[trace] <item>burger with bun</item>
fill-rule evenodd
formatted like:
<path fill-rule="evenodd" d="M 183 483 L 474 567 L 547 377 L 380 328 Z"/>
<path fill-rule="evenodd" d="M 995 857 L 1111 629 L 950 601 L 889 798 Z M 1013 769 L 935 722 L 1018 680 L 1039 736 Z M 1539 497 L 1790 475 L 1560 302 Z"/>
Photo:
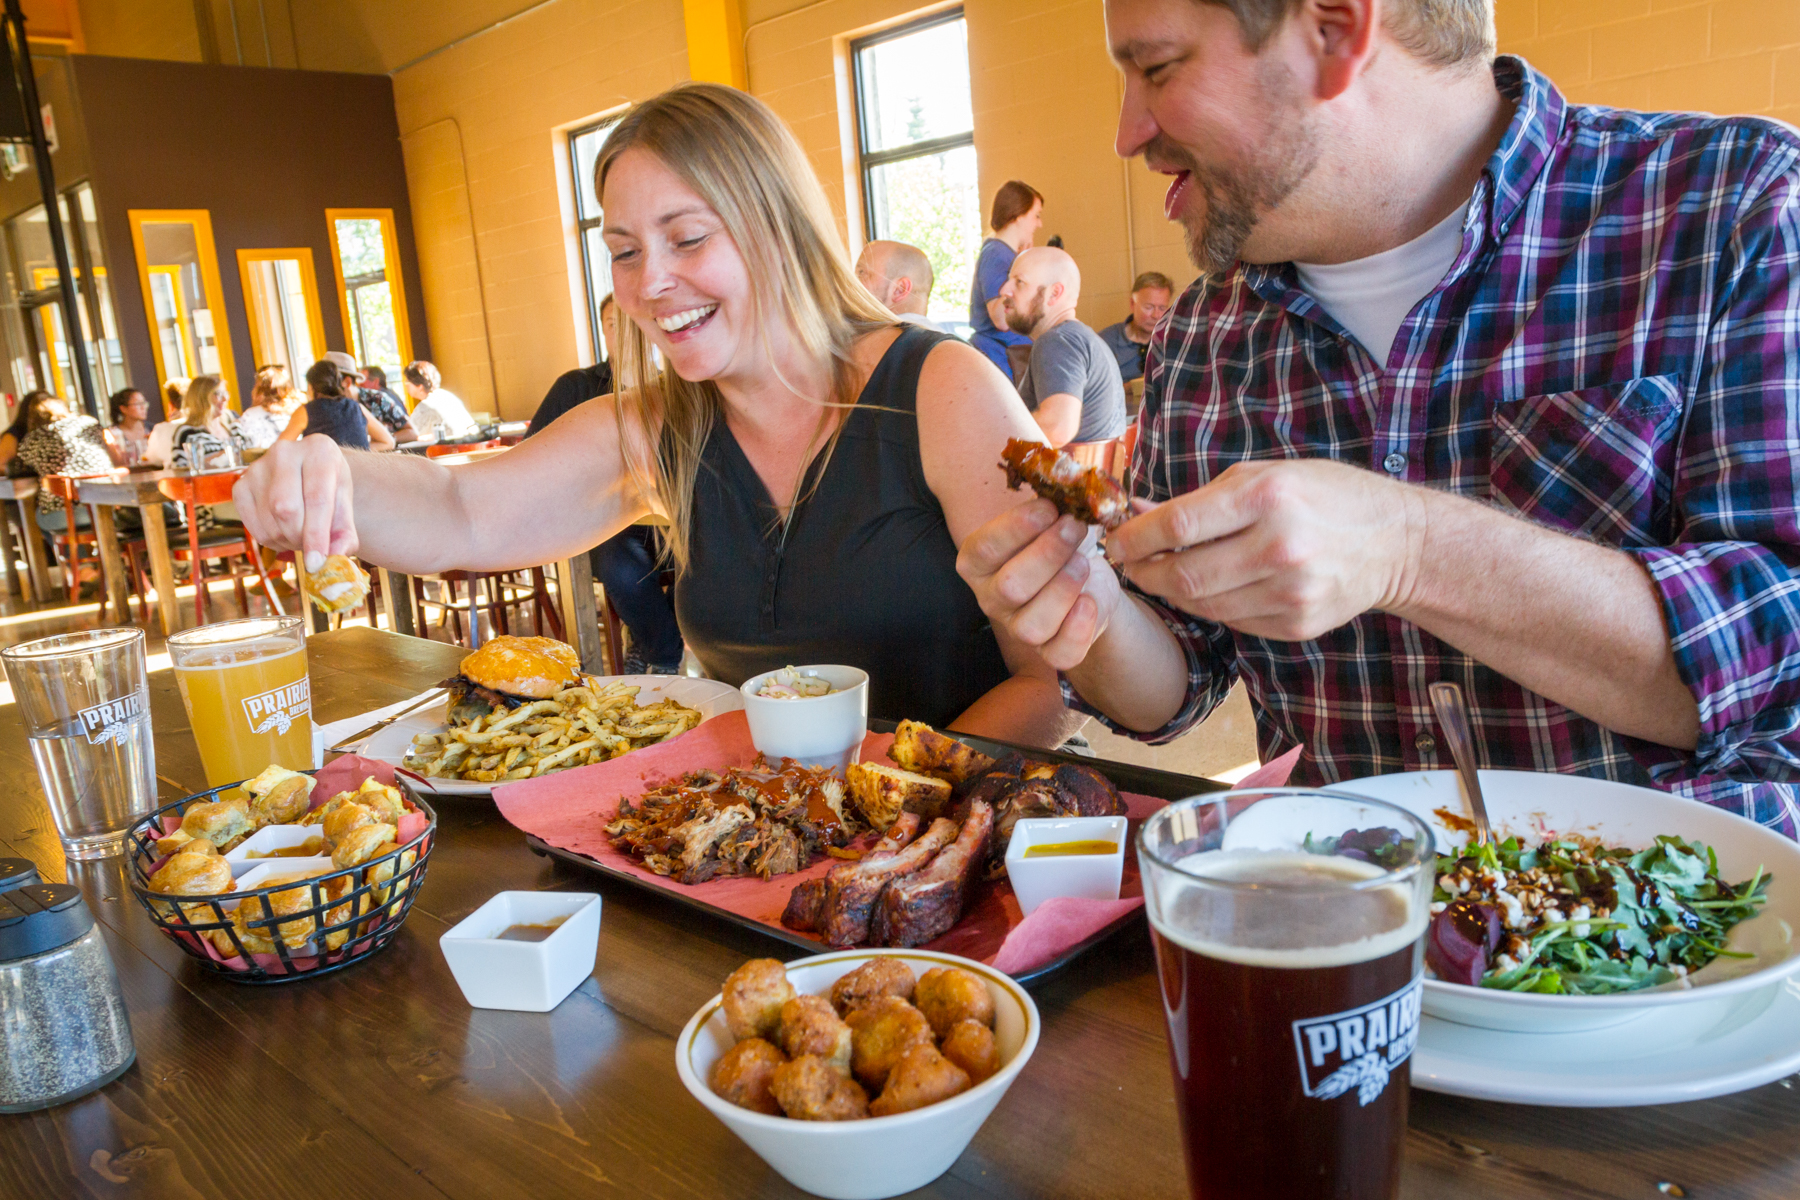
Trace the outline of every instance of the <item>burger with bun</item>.
<path fill-rule="evenodd" d="M 448 691 L 448 721 L 453 725 L 465 725 L 494 711 L 553 697 L 561 690 L 581 682 L 580 663 L 574 648 L 550 638 L 503 635 L 491 639 L 461 661 L 459 674 L 441 683 Z"/>

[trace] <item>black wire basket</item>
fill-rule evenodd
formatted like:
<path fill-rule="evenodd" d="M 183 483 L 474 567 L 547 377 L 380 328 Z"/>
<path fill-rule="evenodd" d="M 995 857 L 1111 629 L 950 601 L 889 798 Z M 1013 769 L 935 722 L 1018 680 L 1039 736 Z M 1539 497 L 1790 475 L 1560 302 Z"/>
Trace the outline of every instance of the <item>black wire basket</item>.
<path fill-rule="evenodd" d="M 402 926 L 422 883 L 438 827 L 437 813 L 403 781 L 398 785 L 409 803 L 427 819 L 425 830 L 394 850 L 360 864 L 293 881 L 216 896 L 171 895 L 151 891 L 148 879 L 166 856 L 157 847 L 166 816 L 181 816 L 190 804 L 210 802 L 239 784 L 221 785 L 168 804 L 134 823 L 127 832 L 128 873 L 133 891 L 153 922 L 206 970 L 241 984 L 281 984 L 328 974 L 365 959 L 388 945 Z M 233 910 L 243 904 L 253 905 L 251 917 L 239 923 Z"/>

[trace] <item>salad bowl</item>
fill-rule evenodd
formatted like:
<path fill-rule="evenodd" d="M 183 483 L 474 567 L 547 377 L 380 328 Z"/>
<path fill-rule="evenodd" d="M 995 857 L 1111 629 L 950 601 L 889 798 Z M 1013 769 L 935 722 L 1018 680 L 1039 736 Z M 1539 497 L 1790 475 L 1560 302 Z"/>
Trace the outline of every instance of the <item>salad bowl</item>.
<path fill-rule="evenodd" d="M 1704 803 L 1652 789 L 1585 777 L 1484 769 L 1479 776 L 1496 839 L 1515 837 L 1530 847 L 1561 834 L 1597 838 L 1607 846 L 1641 850 L 1653 846 L 1659 836 L 1672 835 L 1712 848 L 1721 878 L 1737 885 L 1761 873 L 1769 879 L 1762 911 L 1732 927 L 1725 948 L 1741 958 L 1722 955 L 1680 981 L 1640 990 L 1594 995 L 1543 994 L 1464 985 L 1426 976 L 1423 1005 L 1426 1014 L 1459 1024 L 1515 1032 L 1561 1033 L 1606 1028 L 1661 1010 L 1684 1006 L 1696 1021 L 1748 994 L 1775 987 L 1800 970 L 1800 946 L 1795 945 L 1795 930 L 1800 927 L 1800 845 L 1749 820 Z M 1431 826 L 1441 855 L 1463 847 L 1471 840 L 1467 805 L 1453 770 L 1378 776 L 1331 785 L 1331 790 L 1381 799 L 1415 813 Z"/>

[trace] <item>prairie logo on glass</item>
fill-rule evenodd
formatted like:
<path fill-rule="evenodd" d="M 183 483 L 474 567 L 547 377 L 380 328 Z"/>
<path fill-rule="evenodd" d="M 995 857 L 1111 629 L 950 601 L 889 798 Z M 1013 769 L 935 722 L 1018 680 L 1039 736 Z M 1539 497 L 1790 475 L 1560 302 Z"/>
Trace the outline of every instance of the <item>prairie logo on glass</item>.
<path fill-rule="evenodd" d="M 133 693 L 119 699 L 101 703 L 79 711 L 77 715 L 89 744 L 102 744 L 113 742 L 123 745 L 129 739 L 131 723 L 143 714 L 145 697 L 142 693 Z"/>
<path fill-rule="evenodd" d="M 1384 1091 L 1391 1071 L 1408 1060 L 1417 1042 L 1422 995 L 1422 976 L 1382 1000 L 1348 1011 L 1292 1023 L 1304 1094 L 1313 1098 L 1332 1099 L 1354 1090 L 1361 1105 L 1368 1105 Z"/>
<path fill-rule="evenodd" d="M 310 713 L 310 677 L 303 677 L 296 682 L 246 698 L 242 702 L 252 734 L 264 734 L 272 731 L 278 735 L 286 734 L 295 722 Z"/>

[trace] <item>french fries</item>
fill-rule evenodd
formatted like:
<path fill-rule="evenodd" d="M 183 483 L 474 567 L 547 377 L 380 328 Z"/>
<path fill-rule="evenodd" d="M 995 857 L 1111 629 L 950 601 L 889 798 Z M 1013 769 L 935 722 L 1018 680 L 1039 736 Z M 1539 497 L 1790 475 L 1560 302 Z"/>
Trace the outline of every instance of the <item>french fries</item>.
<path fill-rule="evenodd" d="M 510 710 L 492 712 L 465 726 L 415 737 L 405 767 L 428 777 L 490 783 L 517 780 L 615 758 L 630 751 L 667 740 L 700 724 L 701 714 L 670 699 L 643 706 L 636 703 L 638 685 L 607 684 L 589 676 L 580 683 L 563 689 L 550 699 L 533 701 Z"/>

